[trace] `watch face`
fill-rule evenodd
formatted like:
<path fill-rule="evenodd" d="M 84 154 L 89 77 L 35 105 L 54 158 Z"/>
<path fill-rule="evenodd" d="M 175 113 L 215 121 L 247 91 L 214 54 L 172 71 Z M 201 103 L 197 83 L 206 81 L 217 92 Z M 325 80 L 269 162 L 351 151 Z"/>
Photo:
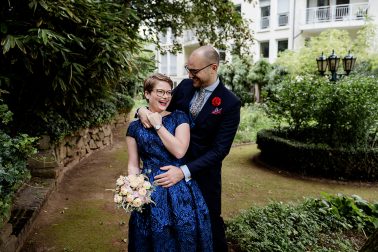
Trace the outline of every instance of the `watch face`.
<path fill-rule="evenodd" d="M 159 125 L 155 125 L 154 127 L 156 130 L 160 129 L 162 125 L 158 124 Z"/>

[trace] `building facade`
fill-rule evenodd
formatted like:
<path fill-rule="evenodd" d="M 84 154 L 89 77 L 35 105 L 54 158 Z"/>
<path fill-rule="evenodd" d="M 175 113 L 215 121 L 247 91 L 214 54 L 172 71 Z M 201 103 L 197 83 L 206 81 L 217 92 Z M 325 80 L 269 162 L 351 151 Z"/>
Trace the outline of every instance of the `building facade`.
<path fill-rule="evenodd" d="M 318 35 L 323 31 L 330 29 L 342 29 L 348 31 L 351 37 L 355 37 L 357 32 L 365 23 L 366 15 L 369 15 L 376 24 L 378 19 L 374 16 L 378 11 L 378 1 L 370 0 L 259 0 L 255 6 L 247 3 L 242 5 L 242 12 L 245 17 L 252 19 L 256 17 L 250 28 L 255 32 L 255 44 L 252 49 L 255 61 L 266 57 L 272 64 L 278 56 L 279 52 L 287 49 L 295 51 L 303 47 L 306 40 Z"/>
<path fill-rule="evenodd" d="M 373 22 L 378 24 L 378 19 L 375 15 L 378 11 L 378 0 L 257 0 L 253 3 L 249 3 L 243 0 L 233 0 L 236 7 L 246 19 L 252 20 L 250 27 L 254 34 L 255 42 L 251 49 L 254 62 L 264 57 L 273 63 L 278 56 L 280 52 L 288 49 L 296 51 L 304 46 L 306 41 L 312 37 L 318 35 L 323 31 L 330 29 L 340 29 L 347 30 L 353 39 L 356 35 L 357 31 L 366 23 L 366 16 L 372 17 Z M 184 35 L 180 40 L 183 46 L 182 53 L 176 54 L 164 54 L 157 53 L 157 65 L 158 71 L 169 75 L 177 83 L 187 76 L 184 66 L 191 52 L 199 46 L 194 33 L 191 31 L 186 31 Z M 172 37 L 169 31 L 161 39 L 162 45 L 169 47 L 172 43 Z M 223 57 L 225 52 L 221 52 Z"/>

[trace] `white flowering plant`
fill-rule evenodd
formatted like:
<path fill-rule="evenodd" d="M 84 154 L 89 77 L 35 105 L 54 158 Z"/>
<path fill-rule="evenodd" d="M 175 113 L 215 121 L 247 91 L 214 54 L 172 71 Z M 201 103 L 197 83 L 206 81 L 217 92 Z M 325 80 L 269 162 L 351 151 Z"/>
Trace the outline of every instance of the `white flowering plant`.
<path fill-rule="evenodd" d="M 154 189 L 154 187 L 149 181 L 147 176 L 143 174 L 136 175 L 132 174 L 127 176 L 120 176 L 116 181 L 116 186 L 114 198 L 114 202 L 116 203 L 119 208 L 123 208 L 127 212 L 137 211 L 142 212 L 145 205 L 152 203 L 154 203 L 151 198 L 151 195 Z"/>

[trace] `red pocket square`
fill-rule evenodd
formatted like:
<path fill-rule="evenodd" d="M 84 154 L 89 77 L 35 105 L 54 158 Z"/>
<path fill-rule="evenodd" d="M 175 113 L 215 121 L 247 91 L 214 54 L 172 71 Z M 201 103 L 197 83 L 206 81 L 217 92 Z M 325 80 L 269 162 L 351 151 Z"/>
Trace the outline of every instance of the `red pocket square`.
<path fill-rule="evenodd" d="M 222 112 L 222 107 L 221 109 L 217 108 L 215 108 L 211 113 L 215 115 L 221 114 Z"/>

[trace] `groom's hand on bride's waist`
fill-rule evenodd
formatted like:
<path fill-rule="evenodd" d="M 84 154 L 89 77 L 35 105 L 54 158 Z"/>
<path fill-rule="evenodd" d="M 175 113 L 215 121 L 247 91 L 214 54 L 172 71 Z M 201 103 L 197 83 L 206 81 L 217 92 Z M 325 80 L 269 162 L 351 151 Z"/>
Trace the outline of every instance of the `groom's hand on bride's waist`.
<path fill-rule="evenodd" d="M 167 172 L 158 175 L 154 177 L 156 184 L 163 187 L 167 188 L 173 186 L 184 178 L 184 174 L 182 170 L 178 167 L 170 165 L 169 166 L 165 166 L 160 168 L 161 170 L 165 170 Z"/>

